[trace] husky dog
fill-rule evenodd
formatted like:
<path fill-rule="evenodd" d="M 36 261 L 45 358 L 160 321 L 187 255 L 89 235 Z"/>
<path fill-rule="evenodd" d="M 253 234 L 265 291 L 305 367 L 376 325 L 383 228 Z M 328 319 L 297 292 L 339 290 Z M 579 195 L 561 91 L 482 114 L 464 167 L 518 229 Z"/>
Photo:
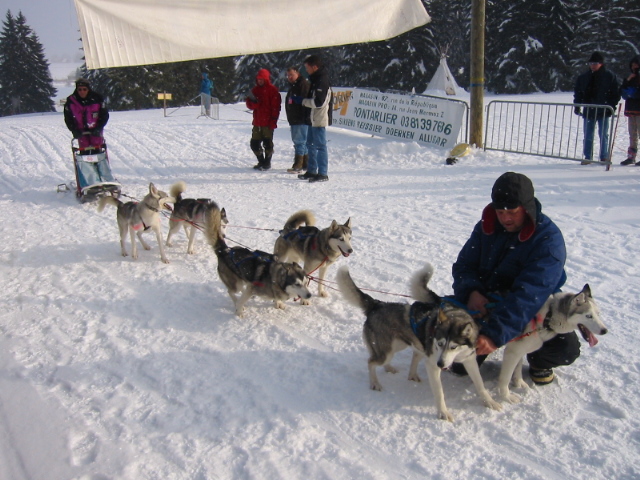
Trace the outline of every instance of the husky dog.
<path fill-rule="evenodd" d="M 194 254 L 194 243 L 196 232 L 203 229 L 205 212 L 211 208 L 220 208 L 213 200 L 201 198 L 197 199 L 182 198 L 182 193 L 186 192 L 186 183 L 183 181 L 179 181 L 171 187 L 169 194 L 176 199 L 170 219 L 170 225 L 166 243 L 168 247 L 172 246 L 171 238 L 182 226 L 189 240 L 187 251 L 188 254 Z M 221 228 L 223 236 L 225 235 L 228 222 L 224 209 L 221 210 Z"/>
<path fill-rule="evenodd" d="M 228 247 L 224 240 L 221 227 L 222 211 L 215 209 L 211 209 L 206 212 L 205 223 L 205 234 L 218 259 L 218 275 L 227 288 L 230 297 L 234 303 L 236 315 L 240 317 L 244 314 L 244 306 L 251 296 L 256 295 L 273 300 L 275 308 L 285 309 L 284 301 L 290 298 L 298 298 L 307 299 L 312 296 L 306 286 L 308 281 L 303 269 L 296 263 L 283 263 L 274 255 L 257 250 L 253 251 L 243 247 Z"/>
<path fill-rule="evenodd" d="M 327 269 L 341 256 L 348 257 L 353 251 L 351 244 L 351 222 L 350 218 L 341 226 L 334 219 L 329 227 L 321 230 L 315 227 L 315 218 L 312 212 L 303 210 L 295 213 L 289 217 L 274 245 L 274 253 L 283 261 L 290 261 L 303 262 L 304 271 L 308 274 L 318 269 L 318 295 L 324 297 L 328 296 L 324 288 L 324 281 Z M 306 300 L 302 300 L 303 306 L 310 303 Z"/>
<path fill-rule="evenodd" d="M 396 369 L 390 365 L 394 354 L 408 347 L 412 347 L 413 355 L 409 372 L 409 380 L 420 381 L 417 370 L 420 360 L 424 358 L 431 388 L 434 395 L 439 419 L 454 421 L 446 406 L 440 376 L 442 370 L 450 367 L 453 362 L 461 362 L 467 370 L 481 398 L 487 407 L 497 410 L 501 410 L 501 405 L 493 400 L 484 386 L 476 359 L 475 348 L 480 329 L 471 316 L 464 310 L 446 303 L 427 286 L 434 271 L 430 264 L 413 275 L 411 282 L 412 297 L 419 301 L 412 304 L 382 302 L 371 297 L 359 289 L 353 281 L 346 267 L 340 267 L 337 277 L 338 286 L 347 301 L 365 312 L 366 318 L 363 329 L 363 340 L 369 352 L 368 366 L 371 390 L 383 390 L 376 375 L 376 367 L 383 366 L 387 372 L 396 373 Z"/>
<path fill-rule="evenodd" d="M 509 381 L 514 387 L 528 388 L 522 377 L 522 365 L 524 355 L 537 350 L 542 346 L 543 342 L 550 340 L 559 334 L 568 333 L 578 328 L 583 337 L 592 347 L 599 343 L 593 332 L 599 335 L 605 335 L 608 330 L 600 319 L 599 310 L 591 294 L 590 288 L 587 283 L 578 294 L 562 292 L 551 295 L 547 300 L 536 316 L 541 322 L 532 321 L 521 335 L 507 344 L 504 353 L 498 383 L 498 387 L 500 398 L 511 403 L 519 403 L 519 396 L 509 391 Z"/>
<path fill-rule="evenodd" d="M 174 203 L 176 199 L 157 189 L 154 184 L 149 183 L 149 192 L 141 202 L 128 202 L 124 203 L 112 196 L 106 196 L 101 198 L 98 205 L 98 212 L 102 212 L 107 203 L 117 207 L 117 220 L 120 234 L 121 256 L 128 256 L 125 245 L 127 233 L 129 233 L 132 246 L 132 256 L 134 260 L 138 258 L 136 234 L 145 251 L 152 248 L 143 240 L 142 233 L 152 230 L 155 232 L 162 262 L 169 263 L 164 251 L 161 230 L 160 213 L 161 209 L 172 210 L 168 203 Z"/>

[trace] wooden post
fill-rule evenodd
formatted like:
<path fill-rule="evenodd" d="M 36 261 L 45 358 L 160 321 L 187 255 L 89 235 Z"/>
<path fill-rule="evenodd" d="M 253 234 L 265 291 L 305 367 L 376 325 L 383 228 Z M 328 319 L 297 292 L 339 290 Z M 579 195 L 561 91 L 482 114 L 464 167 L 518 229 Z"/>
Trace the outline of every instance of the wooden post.
<path fill-rule="evenodd" d="M 167 100 L 171 100 L 172 99 L 172 95 L 173 94 L 164 92 L 164 93 L 157 93 L 158 99 L 163 100 L 164 110 L 164 117 L 168 116 L 167 115 L 166 113 L 167 105 Z"/>
<path fill-rule="evenodd" d="M 484 68 L 485 0 L 472 0 L 471 16 L 470 77 L 470 134 L 469 143 L 479 148 L 483 147 L 483 122 L 484 104 L 483 99 L 485 83 L 484 76 Z"/>

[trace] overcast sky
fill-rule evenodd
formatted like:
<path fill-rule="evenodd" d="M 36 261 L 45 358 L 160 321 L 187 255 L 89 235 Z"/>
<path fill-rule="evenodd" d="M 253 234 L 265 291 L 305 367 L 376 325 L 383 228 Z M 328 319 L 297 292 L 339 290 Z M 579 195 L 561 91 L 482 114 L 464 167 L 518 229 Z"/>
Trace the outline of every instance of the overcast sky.
<path fill-rule="evenodd" d="M 26 18 L 27 25 L 31 27 L 38 37 L 45 50 L 45 54 L 49 62 L 57 62 L 64 59 L 75 60 L 82 55 L 80 36 L 76 12 L 73 0 L 0 0 L 0 12 L 3 23 L 9 9 L 14 17 L 21 11 Z"/>

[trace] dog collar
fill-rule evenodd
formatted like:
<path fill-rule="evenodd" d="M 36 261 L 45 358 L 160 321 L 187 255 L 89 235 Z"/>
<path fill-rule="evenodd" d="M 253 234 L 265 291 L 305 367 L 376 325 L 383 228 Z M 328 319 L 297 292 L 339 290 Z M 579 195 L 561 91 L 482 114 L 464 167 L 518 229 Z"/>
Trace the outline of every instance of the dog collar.
<path fill-rule="evenodd" d="M 159 210 L 154 207 L 153 207 L 149 205 L 145 202 L 144 201 L 144 205 L 149 209 L 155 212 L 159 212 Z"/>

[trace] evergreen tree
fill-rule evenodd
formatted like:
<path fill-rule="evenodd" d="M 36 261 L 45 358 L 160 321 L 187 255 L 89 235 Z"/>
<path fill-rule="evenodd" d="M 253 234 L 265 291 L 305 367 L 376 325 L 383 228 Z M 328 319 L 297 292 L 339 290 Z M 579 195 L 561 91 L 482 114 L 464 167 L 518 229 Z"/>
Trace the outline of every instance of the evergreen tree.
<path fill-rule="evenodd" d="M 4 116 L 19 113 L 51 112 L 56 110 L 53 100 L 56 93 L 49 70 L 49 65 L 44 56 L 43 48 L 34 32 L 27 26 L 25 17 L 20 13 L 14 18 L 9 10 L 7 11 L 0 39 L 0 116 Z"/>

